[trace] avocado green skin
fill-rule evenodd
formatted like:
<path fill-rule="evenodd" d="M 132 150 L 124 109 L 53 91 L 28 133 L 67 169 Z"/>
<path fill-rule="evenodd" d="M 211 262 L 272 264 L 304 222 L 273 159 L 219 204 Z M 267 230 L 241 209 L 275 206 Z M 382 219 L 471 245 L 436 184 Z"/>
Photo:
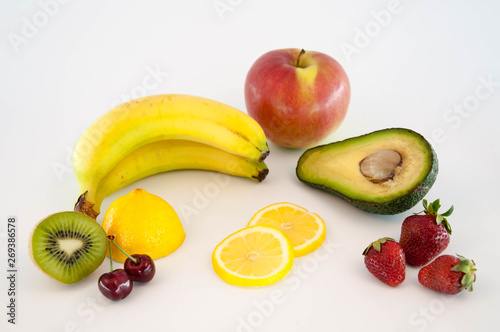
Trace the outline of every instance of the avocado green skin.
<path fill-rule="evenodd" d="M 409 189 L 407 193 L 399 197 L 387 202 L 381 203 L 370 202 L 354 199 L 343 194 L 324 185 L 308 182 L 300 177 L 299 167 L 302 157 L 310 150 L 320 147 L 320 146 L 306 150 L 299 160 L 296 169 L 296 173 L 299 180 L 310 186 L 332 194 L 362 210 L 370 213 L 384 215 L 395 215 L 407 211 L 421 201 L 435 182 L 438 174 L 438 159 L 434 150 L 428 141 L 421 135 L 409 129 L 397 128 L 391 128 L 394 129 L 401 129 L 409 131 L 420 137 L 427 145 L 431 152 L 432 158 L 431 162 L 432 166 L 429 170 L 425 178 L 417 185 Z M 383 129 L 387 131 L 391 129 Z"/>

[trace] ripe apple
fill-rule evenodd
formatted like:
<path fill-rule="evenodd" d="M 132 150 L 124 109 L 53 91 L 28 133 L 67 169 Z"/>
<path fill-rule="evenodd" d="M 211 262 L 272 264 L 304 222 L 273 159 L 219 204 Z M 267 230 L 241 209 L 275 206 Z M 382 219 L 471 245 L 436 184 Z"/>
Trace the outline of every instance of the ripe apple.
<path fill-rule="evenodd" d="M 339 63 L 328 55 L 318 52 L 295 49 L 281 49 L 268 52 L 259 57 L 250 69 L 247 75 L 245 85 L 245 100 L 248 113 L 260 124 L 269 140 L 283 147 L 303 149 L 315 145 L 323 140 L 336 130 L 344 120 L 350 102 L 350 84 L 346 73 Z"/>

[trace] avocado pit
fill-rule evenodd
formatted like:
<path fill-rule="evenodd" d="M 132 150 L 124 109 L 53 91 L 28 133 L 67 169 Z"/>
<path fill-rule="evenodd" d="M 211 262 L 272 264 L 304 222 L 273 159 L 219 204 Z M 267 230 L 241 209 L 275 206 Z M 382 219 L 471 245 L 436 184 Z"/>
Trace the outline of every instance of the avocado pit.
<path fill-rule="evenodd" d="M 365 157 L 359 164 L 361 173 L 365 176 L 366 179 L 374 183 L 381 183 L 385 182 L 394 178 L 396 168 L 401 166 L 402 162 L 402 157 L 397 151 L 393 150 L 379 150 Z"/>

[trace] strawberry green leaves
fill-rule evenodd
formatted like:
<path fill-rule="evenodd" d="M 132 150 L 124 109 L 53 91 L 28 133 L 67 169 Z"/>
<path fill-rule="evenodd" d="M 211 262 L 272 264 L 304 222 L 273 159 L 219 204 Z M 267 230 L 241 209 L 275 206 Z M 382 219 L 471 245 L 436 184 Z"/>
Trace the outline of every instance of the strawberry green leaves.
<path fill-rule="evenodd" d="M 385 238 L 381 238 L 376 241 L 371 243 L 363 252 L 363 255 L 366 255 L 370 249 L 371 248 L 372 248 L 378 252 L 380 252 L 381 248 L 381 244 L 382 244 L 388 241 L 396 241 L 392 238 L 388 237 L 383 237 Z"/>
<path fill-rule="evenodd" d="M 418 277 L 419 282 L 424 286 L 433 290 L 436 291 L 452 295 L 457 294 L 466 289 L 470 292 L 475 281 L 475 273 L 476 269 L 473 261 L 459 255 L 441 255 L 429 264 L 419 270 Z"/>
<path fill-rule="evenodd" d="M 452 214 L 454 210 L 454 206 L 452 205 L 446 212 L 442 213 L 438 213 L 438 209 L 439 210 L 441 206 L 439 198 L 430 204 L 428 204 L 428 202 L 425 198 L 423 201 L 423 205 L 425 209 L 423 212 L 427 215 L 429 215 L 435 217 L 436 222 L 438 225 L 443 224 L 449 234 L 451 234 L 452 230 L 450 225 L 446 218 L 447 217 L 448 217 Z"/>
<path fill-rule="evenodd" d="M 460 260 L 460 263 L 451 269 L 451 271 L 461 272 L 465 275 L 462 277 L 461 284 L 463 288 L 469 291 L 473 291 L 473 284 L 476 280 L 476 276 L 475 272 L 477 271 L 474 261 L 457 254 L 457 256 Z"/>
<path fill-rule="evenodd" d="M 394 287 L 404 282 L 406 265 L 405 254 L 401 245 L 391 238 L 385 237 L 373 242 L 367 247 L 363 253 L 365 266 L 371 274 L 389 286 Z"/>

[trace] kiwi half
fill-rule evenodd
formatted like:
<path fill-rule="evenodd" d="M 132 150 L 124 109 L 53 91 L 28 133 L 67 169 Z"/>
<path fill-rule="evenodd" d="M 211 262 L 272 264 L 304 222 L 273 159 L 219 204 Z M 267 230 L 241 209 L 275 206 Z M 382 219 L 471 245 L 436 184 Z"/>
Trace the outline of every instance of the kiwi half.
<path fill-rule="evenodd" d="M 105 232 L 101 226 L 94 220 L 87 216 L 77 212 L 61 212 L 49 216 L 40 222 L 36 227 L 31 235 L 30 248 L 30 253 L 33 261 L 39 268 L 51 277 L 60 282 L 66 284 L 70 284 L 78 282 L 96 270 L 102 263 L 105 257 L 107 246 L 107 237 Z"/>

